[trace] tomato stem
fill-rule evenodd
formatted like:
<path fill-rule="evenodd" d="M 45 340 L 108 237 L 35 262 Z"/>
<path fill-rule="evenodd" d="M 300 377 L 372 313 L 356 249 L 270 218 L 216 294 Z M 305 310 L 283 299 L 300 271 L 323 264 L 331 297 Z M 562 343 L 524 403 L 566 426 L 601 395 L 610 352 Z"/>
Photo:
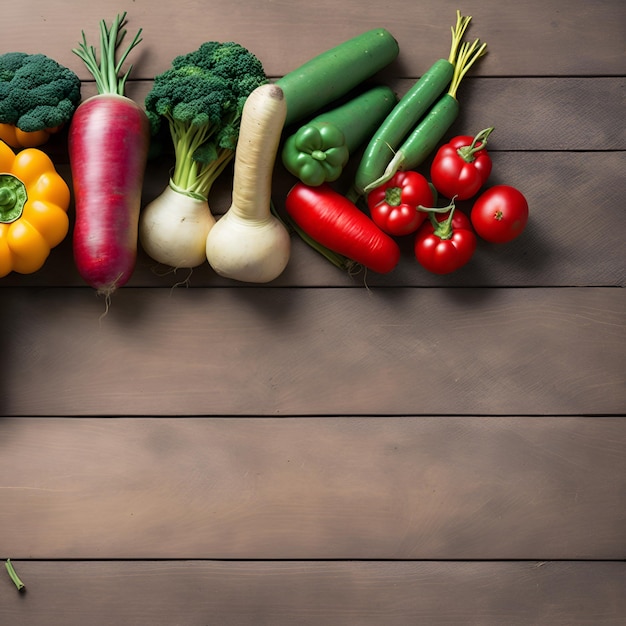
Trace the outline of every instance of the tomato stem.
<path fill-rule="evenodd" d="M 494 127 L 490 127 L 480 131 L 473 139 L 470 145 L 466 146 L 463 146 L 457 150 L 457 154 L 467 162 L 470 163 L 474 161 L 477 153 L 485 149 L 487 145 L 487 141 L 489 136 L 494 129 Z"/>
<path fill-rule="evenodd" d="M 445 213 L 449 210 L 452 205 L 449 205 L 445 207 L 426 207 L 422 205 L 419 205 L 416 207 L 418 211 L 435 214 L 441 213 Z"/>

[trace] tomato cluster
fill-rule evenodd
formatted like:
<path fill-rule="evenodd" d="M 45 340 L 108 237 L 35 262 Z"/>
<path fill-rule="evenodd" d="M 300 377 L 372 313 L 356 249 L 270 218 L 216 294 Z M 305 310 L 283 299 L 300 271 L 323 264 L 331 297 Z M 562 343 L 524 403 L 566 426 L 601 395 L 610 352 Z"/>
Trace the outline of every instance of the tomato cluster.
<path fill-rule="evenodd" d="M 431 177 L 434 187 L 445 197 L 463 200 L 473 198 L 487 181 L 491 172 L 492 166 L 491 158 L 487 151 L 487 139 L 493 130 L 493 126 L 480 132 L 475 137 L 465 136 L 456 136 L 437 151 L 431 165 Z M 529 212 L 527 200 L 519 190 L 509 185 L 500 184 L 487 189 L 474 201 L 470 215 L 471 222 L 477 234 L 485 240 L 492 243 L 505 243 L 513 240 L 521 234 L 527 224 Z"/>
<path fill-rule="evenodd" d="M 453 272 L 469 262 L 477 246 L 477 235 L 488 242 L 500 244 L 512 241 L 522 233 L 528 221 L 529 210 L 526 198 L 517 188 L 502 183 L 488 188 L 476 197 L 488 180 L 492 170 L 492 161 L 487 149 L 488 138 L 494 128 L 490 127 L 473 136 L 461 135 L 454 137 L 438 149 L 432 161 L 430 169 L 430 185 L 427 178 L 417 172 L 398 172 L 393 178 L 370 192 L 367 199 L 371 217 L 381 230 L 391 235 L 400 236 L 415 233 L 414 253 L 418 262 L 430 272 L 441 274 Z M 455 201 L 475 198 L 469 216 L 455 209 Z M 450 204 L 442 209 L 433 207 L 435 195 L 450 199 Z"/>

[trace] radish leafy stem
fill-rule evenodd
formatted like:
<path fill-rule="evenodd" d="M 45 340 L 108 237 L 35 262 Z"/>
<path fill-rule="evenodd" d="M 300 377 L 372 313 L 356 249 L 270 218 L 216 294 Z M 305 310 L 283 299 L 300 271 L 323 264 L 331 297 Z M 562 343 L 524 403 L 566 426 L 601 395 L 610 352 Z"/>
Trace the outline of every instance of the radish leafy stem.
<path fill-rule="evenodd" d="M 132 64 L 125 73 L 121 74 L 122 67 L 130 52 L 142 41 L 141 37 L 142 29 L 138 31 L 131 43 L 122 52 L 120 58 L 116 62 L 116 54 L 127 32 L 124 28 L 126 21 L 126 12 L 117 15 L 110 28 L 106 24 L 103 19 L 100 23 L 100 59 L 98 63 L 96 47 L 88 45 L 84 31 L 82 33 L 82 40 L 77 48 L 71 51 L 81 58 L 89 71 L 93 76 L 96 82 L 98 93 L 124 95 L 126 82 L 132 69 Z"/>

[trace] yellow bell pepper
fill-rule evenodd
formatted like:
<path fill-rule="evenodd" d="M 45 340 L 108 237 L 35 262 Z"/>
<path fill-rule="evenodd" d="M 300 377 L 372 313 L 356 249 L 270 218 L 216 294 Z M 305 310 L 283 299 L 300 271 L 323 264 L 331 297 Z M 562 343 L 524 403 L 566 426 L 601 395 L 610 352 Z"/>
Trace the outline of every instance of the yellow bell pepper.
<path fill-rule="evenodd" d="M 0 139 L 4 141 L 10 146 L 15 149 L 20 149 L 28 147 L 38 147 L 48 142 L 50 136 L 58 132 L 61 128 L 61 126 L 32 131 L 24 131 L 12 124 L 4 123 L 0 123 Z"/>
<path fill-rule="evenodd" d="M 27 148 L 15 154 L 7 144 L 0 140 L 0 278 L 13 271 L 23 274 L 29 274 L 41 269 L 52 249 L 64 240 L 69 230 L 69 219 L 67 213 L 70 201 L 70 191 L 68 185 L 56 170 L 49 156 L 37 148 Z"/>

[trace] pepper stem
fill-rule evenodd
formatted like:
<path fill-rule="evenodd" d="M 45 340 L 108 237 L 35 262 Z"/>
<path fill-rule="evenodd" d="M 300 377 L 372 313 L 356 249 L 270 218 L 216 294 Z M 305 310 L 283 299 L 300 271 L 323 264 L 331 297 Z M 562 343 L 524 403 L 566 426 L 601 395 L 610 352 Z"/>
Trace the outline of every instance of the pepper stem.
<path fill-rule="evenodd" d="M 473 139 L 470 145 L 461 147 L 457 149 L 457 154 L 467 162 L 470 163 L 474 161 L 477 153 L 485 149 L 487 145 L 487 141 L 489 136 L 494 129 L 494 127 L 490 127 L 480 131 Z"/>
<path fill-rule="evenodd" d="M 429 210 L 428 217 L 434 229 L 434 234 L 442 240 L 446 240 L 451 238 L 453 233 L 452 224 L 455 208 L 455 197 L 451 200 L 450 204 L 445 207 Z M 444 221 L 440 222 L 436 217 L 436 213 L 444 213 L 449 211 L 449 216 Z"/>
<path fill-rule="evenodd" d="M 15 203 L 15 195 L 14 191 L 5 187 L 0 187 L 0 207 L 4 208 L 7 207 L 12 207 Z"/>
<path fill-rule="evenodd" d="M 390 206 L 396 207 L 401 205 L 402 197 L 402 188 L 397 186 L 393 186 L 395 187 L 390 187 L 385 190 L 385 202 Z"/>
<path fill-rule="evenodd" d="M 21 217 L 25 205 L 27 201 L 27 192 L 24 183 L 12 174 L 0 174 L 0 223 L 12 223 Z"/>

